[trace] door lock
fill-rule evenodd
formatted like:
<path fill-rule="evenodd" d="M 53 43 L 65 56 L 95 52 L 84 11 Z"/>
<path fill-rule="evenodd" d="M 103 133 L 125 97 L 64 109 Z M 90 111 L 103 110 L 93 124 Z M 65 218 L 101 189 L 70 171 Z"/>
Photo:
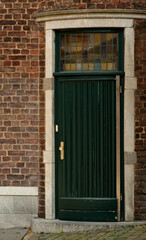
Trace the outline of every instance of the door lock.
<path fill-rule="evenodd" d="M 63 160 L 64 158 L 64 142 L 62 141 L 61 140 L 59 149 L 60 151 L 60 159 Z"/>

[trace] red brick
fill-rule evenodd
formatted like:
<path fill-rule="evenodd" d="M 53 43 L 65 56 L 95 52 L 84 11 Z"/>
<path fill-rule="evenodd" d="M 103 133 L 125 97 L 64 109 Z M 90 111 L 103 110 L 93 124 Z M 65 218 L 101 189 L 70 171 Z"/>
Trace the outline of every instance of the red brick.
<path fill-rule="evenodd" d="M 10 174 L 8 174 L 7 177 L 7 179 L 12 180 L 23 180 L 24 179 L 24 175 L 20 174 L 22 175 Z"/>
<path fill-rule="evenodd" d="M 11 66 L 11 61 L 4 61 L 4 66 Z"/>
<path fill-rule="evenodd" d="M 0 25 L 4 25 L 2 26 L 7 25 L 15 25 L 16 23 L 16 21 L 10 20 L 0 20 Z"/>
<path fill-rule="evenodd" d="M 18 49 L 14 49 L 13 52 L 13 54 L 19 54 L 20 52 L 20 50 Z"/>
<path fill-rule="evenodd" d="M 8 151 L 8 155 L 10 156 L 15 155 L 16 157 L 16 155 L 20 156 L 24 156 L 25 154 L 25 152 L 23 151 Z"/>
<path fill-rule="evenodd" d="M 20 66 L 20 62 L 18 61 L 13 61 L 12 64 L 14 66 Z"/>

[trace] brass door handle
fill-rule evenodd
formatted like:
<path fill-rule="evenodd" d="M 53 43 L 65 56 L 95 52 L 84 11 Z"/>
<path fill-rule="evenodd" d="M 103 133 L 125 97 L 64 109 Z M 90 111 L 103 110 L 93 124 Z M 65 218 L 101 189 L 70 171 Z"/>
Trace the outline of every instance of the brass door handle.
<path fill-rule="evenodd" d="M 61 140 L 59 149 L 60 151 L 60 159 L 63 160 L 64 158 L 64 142 L 62 141 Z"/>

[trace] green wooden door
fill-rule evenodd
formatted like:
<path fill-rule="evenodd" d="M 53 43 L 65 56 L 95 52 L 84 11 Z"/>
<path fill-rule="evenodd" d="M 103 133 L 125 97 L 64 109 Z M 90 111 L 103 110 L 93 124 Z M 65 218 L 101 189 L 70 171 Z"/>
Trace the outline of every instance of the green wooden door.
<path fill-rule="evenodd" d="M 55 82 L 55 127 L 56 179 L 56 218 L 64 220 L 102 221 L 117 221 L 118 216 L 117 185 L 117 180 L 116 157 L 117 153 L 116 146 L 116 74 L 103 74 L 99 75 L 93 74 L 66 74 L 57 76 L 56 73 Z"/>

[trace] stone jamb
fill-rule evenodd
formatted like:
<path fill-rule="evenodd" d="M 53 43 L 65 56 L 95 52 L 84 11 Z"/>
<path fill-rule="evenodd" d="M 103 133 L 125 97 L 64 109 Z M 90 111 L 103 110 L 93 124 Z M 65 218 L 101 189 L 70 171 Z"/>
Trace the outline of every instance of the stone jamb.
<path fill-rule="evenodd" d="M 55 147 L 54 132 L 54 81 L 53 74 L 55 70 L 55 32 L 52 30 L 46 30 L 46 54 L 45 52 L 46 57 L 45 66 L 46 71 L 45 78 L 46 76 L 45 83 L 47 78 L 49 81 L 49 87 L 46 86 L 45 95 L 46 102 L 45 103 L 45 130 L 46 128 L 45 136 L 46 142 L 45 147 L 46 151 L 44 151 L 45 174 L 45 215 L 47 219 L 55 219 L 55 152 L 54 145 Z"/>

